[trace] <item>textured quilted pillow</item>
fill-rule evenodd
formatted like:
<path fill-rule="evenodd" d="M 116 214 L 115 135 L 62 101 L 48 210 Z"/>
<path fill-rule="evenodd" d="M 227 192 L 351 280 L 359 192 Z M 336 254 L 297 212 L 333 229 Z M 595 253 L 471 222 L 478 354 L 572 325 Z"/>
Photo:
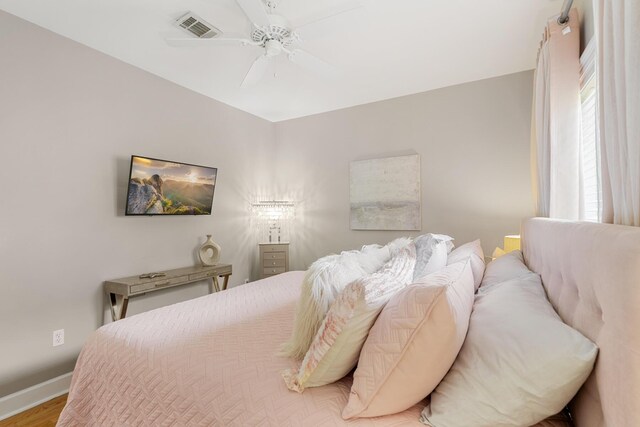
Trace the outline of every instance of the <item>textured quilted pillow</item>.
<path fill-rule="evenodd" d="M 282 346 L 281 355 L 301 360 L 307 352 L 330 306 L 338 295 L 349 283 L 366 276 L 378 270 L 396 253 L 411 241 L 407 238 L 399 238 L 385 246 L 373 245 L 365 246 L 359 251 L 345 251 L 338 255 L 331 255 L 321 258 L 314 262 L 308 270 L 302 284 L 301 294 L 296 307 L 296 313 L 292 335 Z"/>
<path fill-rule="evenodd" d="M 453 246 L 452 241 L 454 239 L 449 236 L 429 233 L 419 236 L 413 240 L 416 247 L 416 265 L 414 273 L 414 280 L 417 280 L 427 275 L 437 271 L 443 268 L 447 265 L 447 257 Z"/>
<path fill-rule="evenodd" d="M 354 368 L 358 360 L 359 354 L 370 330 L 382 309 L 392 296 L 411 282 L 415 265 L 415 245 L 411 243 L 402 249 L 379 271 L 348 285 L 331 306 L 298 370 L 294 371 L 289 370 L 282 373 L 288 388 L 301 393 L 307 387 L 320 386 L 334 382 L 342 378 Z"/>
<path fill-rule="evenodd" d="M 476 296 L 467 336 L 460 352 L 449 372 L 431 395 L 430 404 L 423 411 L 421 420 L 426 424 L 435 427 L 463 427 L 528 426 L 533 425 L 562 410 L 578 391 L 592 370 L 598 350 L 596 345 L 575 330 L 563 323 L 547 299 L 539 276 L 533 273 L 527 276 L 493 285 Z"/>
<path fill-rule="evenodd" d="M 481 245 L 480 240 L 476 240 L 458 247 L 451 252 L 448 257 L 447 264 L 452 264 L 457 262 L 464 261 L 469 258 L 471 259 L 471 266 L 473 273 L 475 290 L 477 290 L 483 278 L 485 268 L 484 255 Z"/>
<path fill-rule="evenodd" d="M 396 413 L 407 409 L 430 394 L 451 367 L 464 341 L 474 300 L 474 287 L 472 271 L 469 260 L 453 264 L 440 271 L 424 277 L 396 294 L 384 308 L 370 332 L 361 352 L 348 403 L 342 413 L 343 418 L 373 417 Z"/>

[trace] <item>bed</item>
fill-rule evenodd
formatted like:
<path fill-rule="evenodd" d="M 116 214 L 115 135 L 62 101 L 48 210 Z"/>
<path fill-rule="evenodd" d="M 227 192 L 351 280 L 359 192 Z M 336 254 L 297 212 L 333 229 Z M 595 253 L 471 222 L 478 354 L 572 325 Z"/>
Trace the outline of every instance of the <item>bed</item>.
<path fill-rule="evenodd" d="M 640 333 L 637 329 L 640 324 L 640 227 L 623 226 L 583 222 L 573 222 L 534 218 L 524 222 L 522 228 L 522 248 L 526 264 L 533 271 L 540 274 L 549 299 L 564 322 L 579 331 L 598 345 L 599 352 L 594 371 L 570 405 L 575 425 L 579 427 L 640 427 Z"/>
<path fill-rule="evenodd" d="M 290 335 L 302 272 L 290 272 L 211 295 L 130 317 L 102 327 L 88 339 L 77 362 L 67 404 L 59 420 L 59 426 L 153 426 L 176 425 L 229 426 L 326 426 L 343 425 L 366 426 L 422 426 L 418 420 L 424 401 L 399 414 L 375 418 L 344 421 L 340 414 L 348 399 L 351 385 L 350 376 L 330 385 L 306 390 L 302 395 L 287 390 L 279 373 L 292 363 L 276 355 L 278 347 Z M 600 345 L 600 354 L 594 372 L 570 405 L 577 427 L 635 427 L 640 425 L 640 410 L 636 405 L 640 397 L 640 334 L 634 330 L 640 319 L 640 228 L 532 219 L 523 224 L 523 250 L 528 267 L 541 274 L 551 302 L 564 321 Z"/>

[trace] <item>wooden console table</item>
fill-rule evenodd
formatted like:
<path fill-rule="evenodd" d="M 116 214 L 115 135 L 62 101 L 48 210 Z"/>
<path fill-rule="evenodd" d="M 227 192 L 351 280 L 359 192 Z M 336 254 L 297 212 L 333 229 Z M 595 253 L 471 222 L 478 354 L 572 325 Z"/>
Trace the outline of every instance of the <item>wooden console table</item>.
<path fill-rule="evenodd" d="M 135 276 L 119 279 L 104 282 L 104 288 L 109 298 L 111 313 L 113 321 L 119 320 L 125 317 L 129 298 L 172 287 L 180 286 L 199 281 L 211 279 L 212 292 L 216 292 L 227 288 L 229 277 L 232 273 L 232 266 L 229 264 L 219 264 L 215 266 L 195 266 L 159 272 L 161 274 L 154 277 L 141 278 L 140 276 Z M 219 283 L 218 277 L 223 277 L 223 282 L 221 287 Z"/>

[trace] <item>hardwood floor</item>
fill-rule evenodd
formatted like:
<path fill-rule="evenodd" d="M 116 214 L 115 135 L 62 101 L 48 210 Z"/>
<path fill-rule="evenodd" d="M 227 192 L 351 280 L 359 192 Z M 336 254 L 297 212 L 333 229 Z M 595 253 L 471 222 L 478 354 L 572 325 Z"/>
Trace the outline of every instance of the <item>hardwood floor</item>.
<path fill-rule="evenodd" d="M 7 419 L 0 421 L 0 427 L 51 427 L 55 426 L 61 412 L 67 400 L 67 394 L 65 394 Z"/>

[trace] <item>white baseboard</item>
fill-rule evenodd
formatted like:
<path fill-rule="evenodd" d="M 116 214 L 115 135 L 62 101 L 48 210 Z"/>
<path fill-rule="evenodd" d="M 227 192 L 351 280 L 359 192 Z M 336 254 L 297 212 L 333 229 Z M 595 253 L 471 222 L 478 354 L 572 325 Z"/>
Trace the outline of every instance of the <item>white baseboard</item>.
<path fill-rule="evenodd" d="M 71 383 L 72 373 L 68 373 L 4 397 L 0 398 L 0 421 L 29 409 L 62 395 L 68 392 Z"/>

